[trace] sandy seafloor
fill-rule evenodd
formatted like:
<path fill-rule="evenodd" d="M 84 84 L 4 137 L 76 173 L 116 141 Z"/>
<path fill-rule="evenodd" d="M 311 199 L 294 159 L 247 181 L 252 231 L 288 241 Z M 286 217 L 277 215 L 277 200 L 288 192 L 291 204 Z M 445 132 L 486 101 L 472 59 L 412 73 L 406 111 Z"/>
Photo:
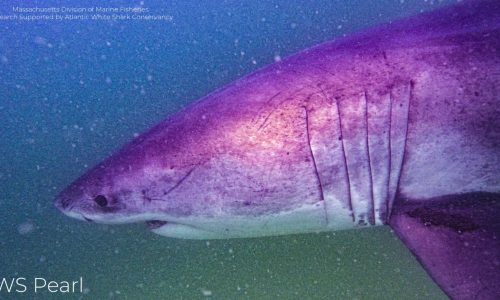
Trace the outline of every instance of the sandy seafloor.
<path fill-rule="evenodd" d="M 53 207 L 53 199 L 57 193 L 83 172 L 115 151 L 119 146 L 165 117 L 211 91 L 276 60 L 318 43 L 376 24 L 436 8 L 457 1 L 391 0 L 364 1 L 360 0 L 325 1 L 167 1 L 163 3 L 147 1 L 114 1 L 101 6 L 140 6 L 149 8 L 151 14 L 172 16 L 171 21 L 0 21 L 0 278 L 25 277 L 29 286 L 27 293 L 0 293 L 0 298 L 56 298 L 62 294 L 34 293 L 30 283 L 36 276 L 54 280 L 73 280 L 84 277 L 84 294 L 70 294 L 74 298 L 101 299 L 241 299 L 446 299 L 444 295 L 405 247 L 387 227 L 326 233 L 236 240 L 196 241 L 170 239 L 150 233 L 143 224 L 109 226 L 86 223 L 66 218 Z M 6 1 L 0 4 L 0 15 L 12 14 L 12 6 L 68 7 L 100 5 L 98 1 Z"/>

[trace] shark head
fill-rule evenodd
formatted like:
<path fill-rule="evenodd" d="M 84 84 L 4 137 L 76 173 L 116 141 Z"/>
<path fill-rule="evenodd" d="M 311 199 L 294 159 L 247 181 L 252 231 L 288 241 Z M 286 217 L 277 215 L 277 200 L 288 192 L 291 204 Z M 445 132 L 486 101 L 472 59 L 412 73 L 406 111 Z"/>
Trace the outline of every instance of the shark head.
<path fill-rule="evenodd" d="M 100 164 L 76 180 L 58 195 L 55 202 L 55 206 L 62 212 L 68 216 L 78 219 L 93 222 L 113 224 L 116 223 L 126 223 L 128 219 L 136 217 L 142 212 L 132 205 L 130 198 L 133 187 L 123 189 L 118 177 L 113 177 L 110 173 L 111 169 L 104 164 Z"/>
<path fill-rule="evenodd" d="M 345 227 L 352 226 L 351 214 L 344 199 L 340 199 L 326 210 L 306 135 L 305 110 L 296 103 L 305 97 L 301 95 L 278 110 L 274 109 L 274 103 L 264 106 L 242 103 L 254 101 L 257 97 L 264 103 L 277 92 L 272 89 L 264 88 L 257 93 L 256 83 L 248 79 L 247 86 L 231 87 L 212 94 L 206 98 L 167 119 L 138 137 L 78 179 L 60 193 L 54 205 L 69 217 L 100 223 L 113 224 L 140 222 L 147 223 L 154 232 L 173 237 L 190 238 L 217 238 L 257 236 L 328 230 L 326 215 L 335 216 L 335 221 L 328 226 Z M 261 111 L 255 120 L 255 109 L 260 107 Z M 290 126 L 282 127 L 282 122 L 289 122 Z M 288 94 L 278 95 L 285 100 Z"/>
<path fill-rule="evenodd" d="M 199 217 L 199 213 L 202 209 L 196 209 L 198 196 L 192 193 L 192 184 L 183 184 L 193 172 L 193 167 L 181 167 L 177 165 L 165 165 L 170 163 L 165 160 L 161 162 L 156 159 L 151 159 L 152 152 L 148 150 L 143 153 L 143 144 L 140 138 L 130 144 L 118 153 L 105 160 L 76 180 L 65 189 L 56 197 L 55 206 L 67 216 L 85 221 L 106 224 L 145 223 L 154 231 L 167 226 L 175 231 L 168 236 L 185 237 L 186 228 L 193 230 L 189 224 L 180 224 L 179 220 L 185 222 L 194 217 Z M 198 229 L 196 234 L 203 238 L 207 235 Z"/>

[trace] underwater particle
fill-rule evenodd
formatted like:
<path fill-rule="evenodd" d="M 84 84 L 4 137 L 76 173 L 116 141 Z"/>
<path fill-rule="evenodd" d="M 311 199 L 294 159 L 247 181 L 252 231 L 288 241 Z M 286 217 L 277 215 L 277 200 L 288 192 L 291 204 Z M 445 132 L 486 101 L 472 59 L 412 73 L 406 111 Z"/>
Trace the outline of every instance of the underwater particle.
<path fill-rule="evenodd" d="M 282 60 L 280 55 L 276 54 L 274 57 L 274 61 L 276 62 L 280 62 Z"/>
<path fill-rule="evenodd" d="M 201 291 L 204 297 L 205 296 L 210 296 L 212 295 L 212 291 L 208 290 L 209 289 L 202 288 Z"/>
<path fill-rule="evenodd" d="M 112 82 L 111 78 L 110 77 L 106 77 L 105 80 L 106 83 L 109 84 Z"/>
<path fill-rule="evenodd" d="M 8 63 L 8 58 L 6 56 L 2 55 L 1 57 L 0 55 L 0 61 L 5 64 L 6 63 Z"/>
<path fill-rule="evenodd" d="M 147 75 L 147 80 L 150 81 L 154 80 L 153 79 L 153 76 L 150 74 Z"/>
<path fill-rule="evenodd" d="M 42 263 L 46 261 L 46 257 L 43 255 L 39 258 L 39 262 L 41 262 Z"/>
<path fill-rule="evenodd" d="M 34 43 L 38 45 L 45 46 L 47 45 L 47 40 L 45 38 L 38 36 L 34 38 Z"/>
<path fill-rule="evenodd" d="M 252 64 L 256 65 L 257 63 L 258 62 L 254 59 L 252 59 Z"/>
<path fill-rule="evenodd" d="M 90 290 L 88 287 L 83 288 L 83 292 L 82 290 L 83 294 L 89 294 Z"/>
<path fill-rule="evenodd" d="M 34 231 L 35 230 L 35 226 L 32 221 L 27 221 L 23 223 L 22 223 L 17 227 L 18 233 L 22 235 L 26 235 Z"/>

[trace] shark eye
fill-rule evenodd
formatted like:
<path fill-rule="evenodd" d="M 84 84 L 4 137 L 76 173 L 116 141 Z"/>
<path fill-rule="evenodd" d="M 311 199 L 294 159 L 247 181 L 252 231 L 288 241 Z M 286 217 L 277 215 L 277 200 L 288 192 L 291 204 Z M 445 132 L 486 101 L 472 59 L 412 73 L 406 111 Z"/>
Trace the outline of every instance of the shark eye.
<path fill-rule="evenodd" d="M 108 202 L 105 196 L 101 195 L 99 195 L 95 197 L 94 200 L 100 207 L 106 207 L 108 203 Z"/>

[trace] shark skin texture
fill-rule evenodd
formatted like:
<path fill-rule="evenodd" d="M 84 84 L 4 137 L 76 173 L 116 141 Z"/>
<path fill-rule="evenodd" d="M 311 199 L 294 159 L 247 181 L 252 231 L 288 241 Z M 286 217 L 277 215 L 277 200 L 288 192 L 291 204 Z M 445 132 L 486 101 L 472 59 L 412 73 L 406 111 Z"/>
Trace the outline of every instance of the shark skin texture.
<path fill-rule="evenodd" d="M 145 222 L 153 232 L 170 237 L 196 239 L 239 238 L 337 230 L 389 224 L 448 295 L 457 299 L 498 299 L 500 294 L 499 200 L 500 184 L 500 1 L 469 1 L 361 32 L 351 36 L 319 45 L 265 67 L 210 94 L 154 126 L 82 176 L 60 193 L 54 204 L 65 214 L 78 219 L 110 224 Z M 475 264 L 459 263 L 476 255 Z"/>

